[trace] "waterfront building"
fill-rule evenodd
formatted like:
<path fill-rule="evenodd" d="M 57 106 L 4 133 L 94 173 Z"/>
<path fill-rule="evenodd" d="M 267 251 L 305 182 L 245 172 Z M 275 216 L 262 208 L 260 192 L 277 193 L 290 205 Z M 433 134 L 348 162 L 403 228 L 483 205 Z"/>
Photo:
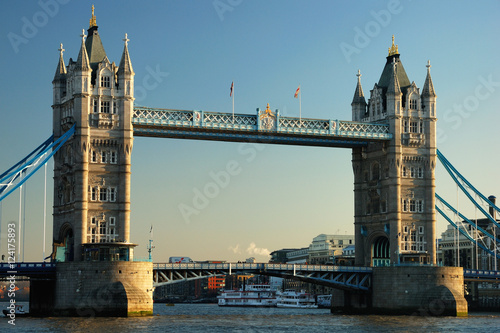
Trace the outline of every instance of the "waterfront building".
<path fill-rule="evenodd" d="M 355 235 L 331 235 L 321 234 L 315 237 L 314 237 L 312 242 L 309 246 L 309 250 L 308 252 L 309 256 L 308 263 L 311 264 L 333 264 L 333 258 L 336 256 L 341 256 L 344 248 L 350 245 L 354 245 Z"/>

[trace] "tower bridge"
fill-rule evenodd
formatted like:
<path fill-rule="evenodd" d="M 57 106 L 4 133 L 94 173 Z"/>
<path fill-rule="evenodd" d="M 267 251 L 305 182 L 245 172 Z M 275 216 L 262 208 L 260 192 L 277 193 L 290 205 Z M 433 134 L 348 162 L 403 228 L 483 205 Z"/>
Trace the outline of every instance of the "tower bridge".
<path fill-rule="evenodd" d="M 431 304 L 433 300 L 445 301 L 443 314 L 461 315 L 468 313 L 463 288 L 464 277 L 462 268 L 436 267 L 436 227 L 435 190 L 437 98 L 430 73 L 430 62 L 422 89 L 408 79 L 394 37 L 379 81 L 373 85 L 368 101 L 364 94 L 359 71 L 351 104 L 352 120 L 296 118 L 284 116 L 268 107 L 253 114 L 235 114 L 193 110 L 156 109 L 134 105 L 134 72 L 128 49 L 129 40 L 125 34 L 123 52 L 118 66 L 108 59 L 99 34 L 93 10 L 87 35 L 83 30 L 77 60 L 65 64 L 62 43 L 53 81 L 53 126 L 54 140 L 65 139 L 54 155 L 53 249 L 51 257 L 56 264 L 56 278 L 36 282 L 32 287 L 33 304 L 29 307 L 40 314 L 77 315 L 89 310 L 99 315 L 152 315 L 153 280 L 156 285 L 208 274 L 229 274 L 237 270 L 272 275 L 291 276 L 309 281 L 337 286 L 341 291 L 334 296 L 335 305 L 382 313 L 412 313 L 424 303 Z M 227 141 L 249 141 L 261 143 L 351 148 L 354 179 L 355 268 L 276 266 L 269 264 L 250 267 L 234 264 L 218 267 L 195 267 L 155 266 L 150 262 L 135 262 L 130 234 L 130 187 L 133 141 L 134 136 Z M 116 295 L 104 306 L 95 307 L 103 291 Z M 371 296 L 361 297 L 351 289 L 363 290 Z M 75 130 L 71 137 L 64 136 L 69 129 Z M 47 296 L 47 290 L 54 290 L 53 294 Z"/>

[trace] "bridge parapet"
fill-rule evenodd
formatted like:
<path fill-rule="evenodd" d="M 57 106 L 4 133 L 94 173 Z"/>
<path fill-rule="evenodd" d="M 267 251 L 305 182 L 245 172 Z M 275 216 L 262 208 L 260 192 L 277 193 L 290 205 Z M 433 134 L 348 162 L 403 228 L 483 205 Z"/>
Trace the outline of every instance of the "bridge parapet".
<path fill-rule="evenodd" d="M 323 137 L 374 140 L 390 140 L 392 136 L 386 123 L 366 123 L 346 121 L 289 117 L 280 116 L 278 111 L 273 113 L 269 110 L 264 111 L 258 111 L 256 115 L 223 113 L 194 110 L 187 110 L 165 109 L 142 107 L 134 107 L 132 122 L 134 126 L 134 132 L 138 135 L 148 135 L 148 130 L 153 129 L 157 136 L 159 129 L 167 130 L 169 128 L 174 129 L 179 128 L 190 129 L 194 131 L 205 130 L 211 130 L 227 132 L 256 132 L 266 134 L 276 134 L 306 136 L 318 136 Z"/>

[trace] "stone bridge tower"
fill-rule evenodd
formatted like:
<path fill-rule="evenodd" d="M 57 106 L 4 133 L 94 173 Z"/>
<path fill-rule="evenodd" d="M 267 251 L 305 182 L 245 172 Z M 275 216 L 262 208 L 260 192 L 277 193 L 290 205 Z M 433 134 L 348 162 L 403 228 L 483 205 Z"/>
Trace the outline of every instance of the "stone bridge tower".
<path fill-rule="evenodd" d="M 370 92 L 370 98 L 366 101 L 362 89 L 359 71 L 357 84 L 352 104 L 352 121 L 376 123 L 388 123 L 393 137 L 388 143 L 371 143 L 365 148 L 353 148 L 352 159 L 354 178 L 356 252 L 356 264 L 364 266 L 382 266 L 401 263 L 436 263 L 435 226 L 436 222 L 435 207 L 436 121 L 436 97 L 430 73 L 430 64 L 427 64 L 427 74 L 422 91 L 408 78 L 393 39 L 381 77 Z"/>
<path fill-rule="evenodd" d="M 134 244 L 130 243 L 129 233 L 130 219 L 130 172 L 133 135 L 131 120 L 133 110 L 134 74 L 128 50 L 126 34 L 124 40 L 125 44 L 119 65 L 110 62 L 103 47 L 96 22 L 93 9 L 87 37 L 82 30 L 80 50 L 76 61 L 70 59 L 68 65 L 64 65 L 62 43 L 60 50 L 60 56 L 53 82 L 53 129 L 55 137 L 59 137 L 75 123 L 76 131 L 72 139 L 65 144 L 54 157 L 54 189 L 53 226 L 54 248 L 52 256 L 58 261 L 69 261 L 92 260 L 111 261 L 116 260 L 127 261 L 132 259 L 132 251 Z"/>

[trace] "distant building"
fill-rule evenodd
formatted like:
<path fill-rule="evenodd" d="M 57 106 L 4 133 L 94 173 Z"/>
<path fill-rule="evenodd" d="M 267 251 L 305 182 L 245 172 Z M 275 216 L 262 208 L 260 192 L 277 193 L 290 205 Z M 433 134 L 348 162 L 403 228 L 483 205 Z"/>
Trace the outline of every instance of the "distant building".
<path fill-rule="evenodd" d="M 287 257 L 287 253 L 292 252 L 297 250 L 299 249 L 280 249 L 282 250 L 277 250 L 270 253 L 271 258 L 269 262 L 272 263 L 286 263 L 288 259 Z"/>
<path fill-rule="evenodd" d="M 309 252 L 308 250 L 309 257 L 308 264 L 333 264 L 333 258 L 336 256 L 341 256 L 344 248 L 350 245 L 354 245 L 355 235 L 331 235 L 321 234 L 315 237 L 309 247 Z"/>
<path fill-rule="evenodd" d="M 452 225 L 448 225 L 447 230 L 442 233 L 441 237 L 438 241 L 437 250 L 438 263 L 444 266 L 459 266 L 468 269 L 493 270 L 497 270 L 500 264 L 500 261 L 494 256 L 473 243 L 470 239 L 461 233 Z M 498 248 L 493 239 L 489 238 L 486 234 L 479 230 L 476 231 L 476 226 L 498 239 L 500 235 L 500 229 L 488 218 L 481 218 L 483 219 L 471 220 L 472 224 L 465 221 L 458 223 L 460 230 L 473 239 L 477 239 L 477 242 L 494 253 L 498 253 Z M 496 212 L 491 206 L 489 212 L 493 220 L 500 224 L 500 222 L 496 217 Z M 491 195 L 488 199 L 495 205 L 496 198 Z"/>
<path fill-rule="evenodd" d="M 335 265 L 342 266 L 353 266 L 355 263 L 355 245 L 349 245 L 342 250 L 342 254 L 338 256 L 334 256 L 333 260 L 333 264 Z"/>
<path fill-rule="evenodd" d="M 287 258 L 287 263 L 304 264 L 308 262 L 309 256 L 309 248 L 300 248 L 302 249 L 297 249 L 293 251 L 291 251 L 286 254 Z"/>

